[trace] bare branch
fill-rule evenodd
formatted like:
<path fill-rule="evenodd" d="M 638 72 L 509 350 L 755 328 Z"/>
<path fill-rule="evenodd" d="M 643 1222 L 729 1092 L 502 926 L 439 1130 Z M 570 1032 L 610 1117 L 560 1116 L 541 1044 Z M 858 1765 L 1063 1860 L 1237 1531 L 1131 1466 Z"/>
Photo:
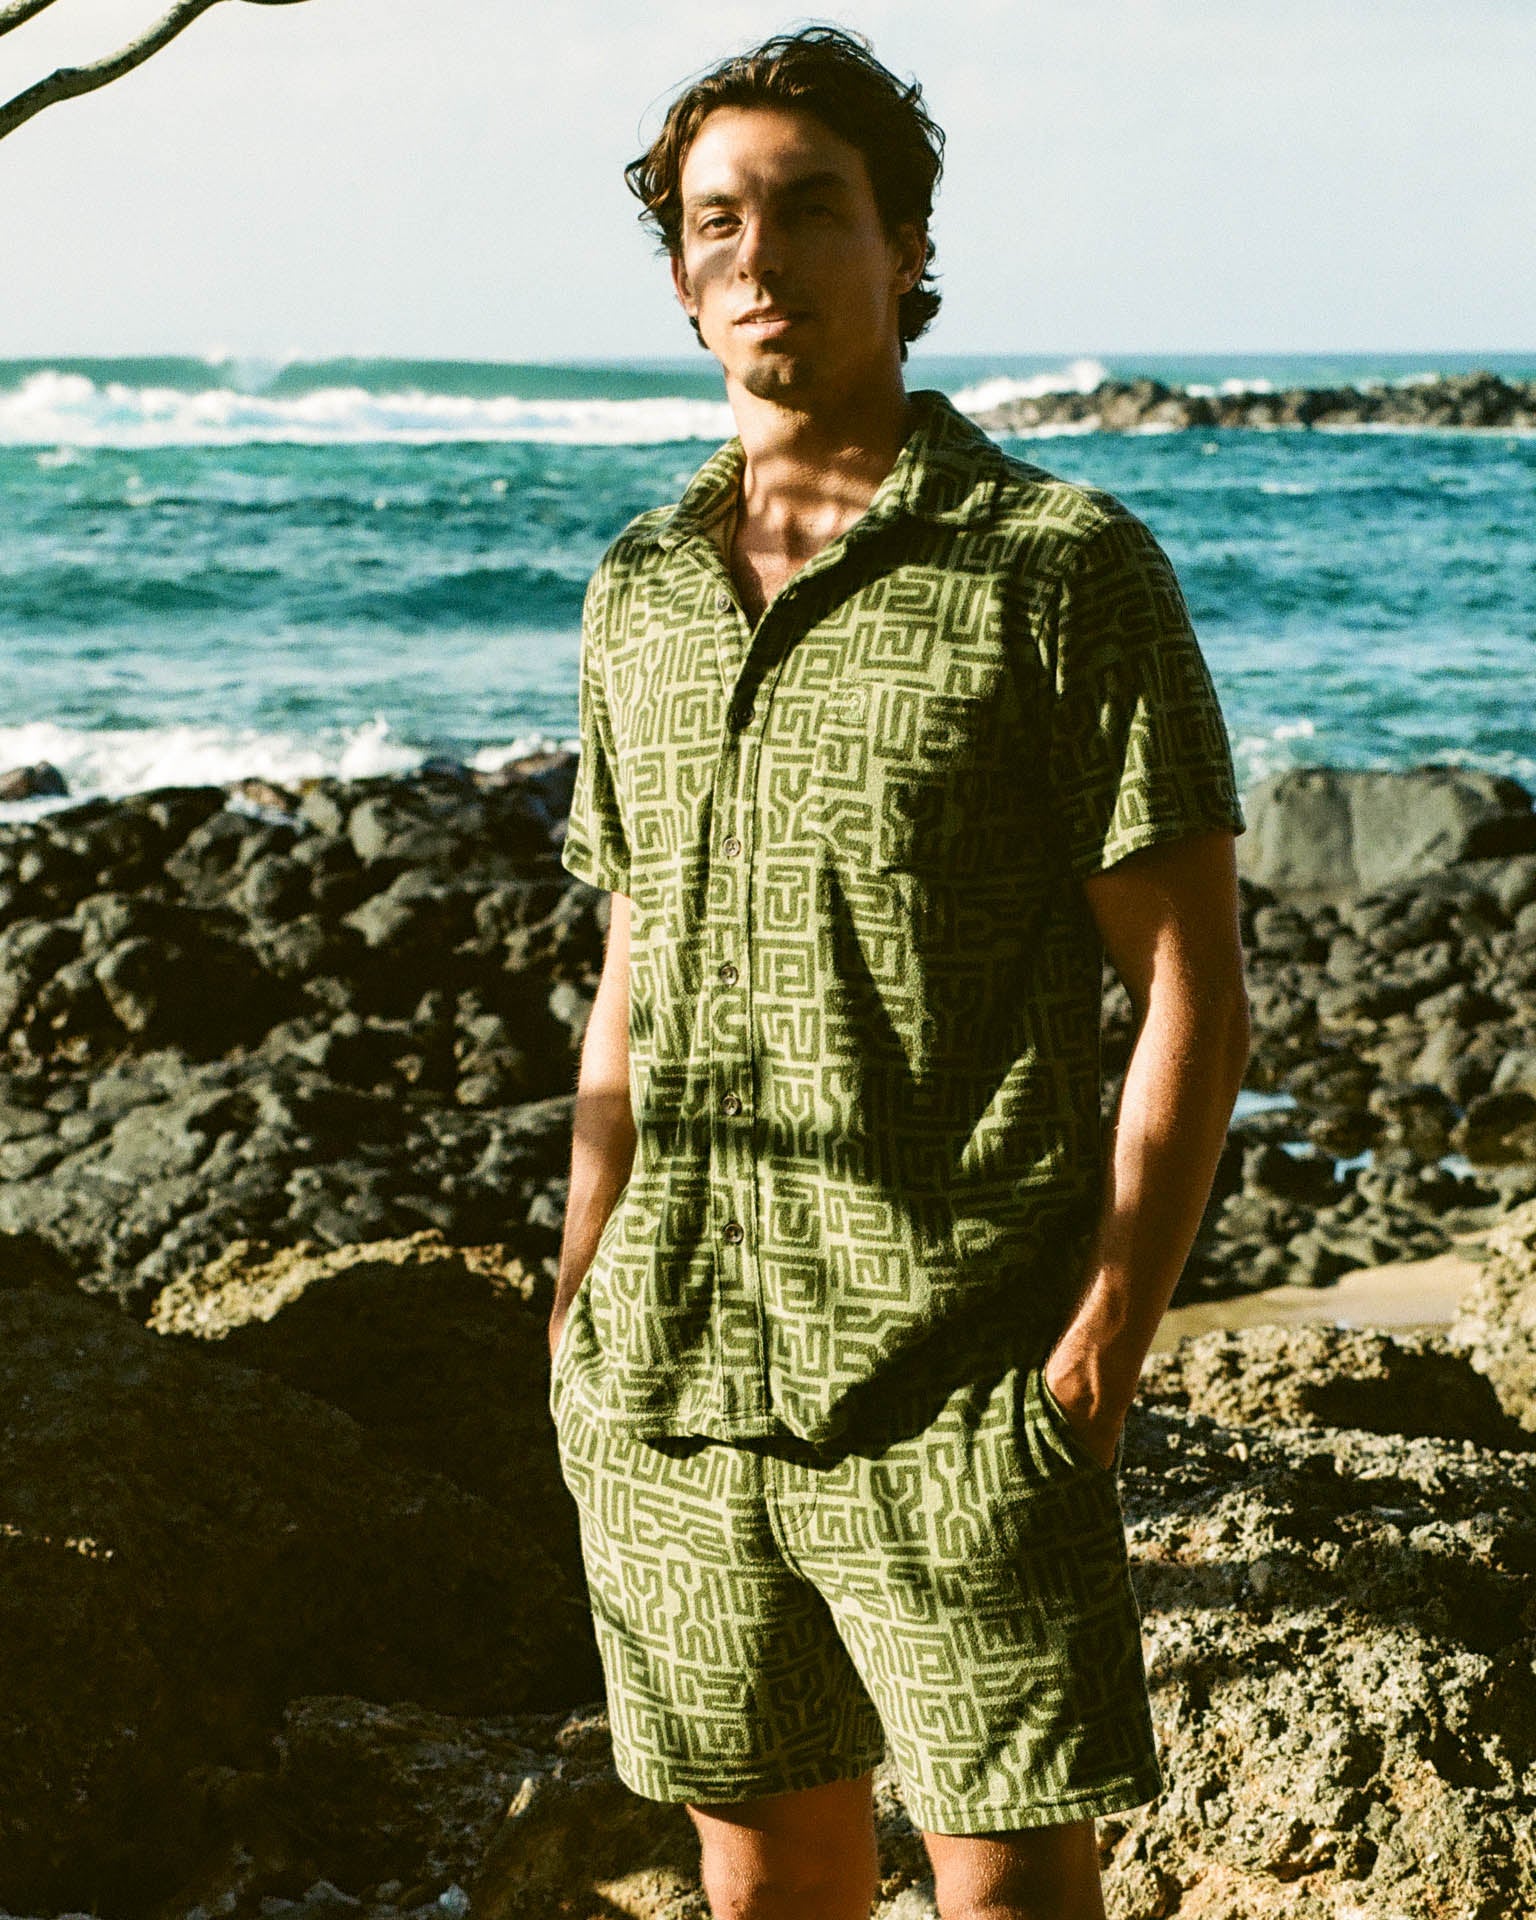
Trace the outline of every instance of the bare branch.
<path fill-rule="evenodd" d="M 147 60 L 219 0 L 178 0 L 167 13 L 146 32 L 114 54 L 84 66 L 61 68 L 0 106 L 0 140 L 46 107 L 108 85 Z M 30 5 L 32 0 L 16 0 L 16 4 Z M 34 12 L 51 0 L 41 0 Z"/>
<path fill-rule="evenodd" d="M 19 26 L 51 4 L 54 0 L 9 0 L 9 4 L 0 5 L 0 36 Z"/>

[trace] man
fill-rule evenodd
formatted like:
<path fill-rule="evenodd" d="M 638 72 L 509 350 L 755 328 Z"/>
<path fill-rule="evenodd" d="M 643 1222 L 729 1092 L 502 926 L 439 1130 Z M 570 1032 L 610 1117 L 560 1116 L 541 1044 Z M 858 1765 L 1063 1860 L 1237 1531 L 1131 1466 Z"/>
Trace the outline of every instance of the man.
<path fill-rule="evenodd" d="M 551 1327 L 552 1399 L 564 1475 L 577 1501 L 620 1776 L 641 1795 L 687 1803 L 701 1836 L 704 1883 L 718 1920 L 845 1920 L 868 1913 L 876 1882 L 869 1771 L 888 1750 L 929 1850 L 944 1920 L 1102 1915 L 1094 1818 L 1145 1802 L 1160 1786 L 1118 1491 L 1120 1428 L 1206 1199 L 1248 1047 L 1231 851 L 1241 825 L 1223 724 L 1170 567 L 1146 528 L 1115 500 L 1006 457 L 937 394 L 904 392 L 905 348 L 937 310 L 927 229 L 943 136 L 859 39 L 821 26 L 773 40 L 690 86 L 628 177 L 668 249 L 677 299 L 723 370 L 739 436 L 705 463 L 678 504 L 633 521 L 598 567 L 584 610 L 579 768 L 563 863 L 612 897 L 605 961 L 582 1052 L 565 1238 Z M 1140 1016 L 1110 1151 L 1100 1144 L 1099 1002 L 1105 949 Z"/>

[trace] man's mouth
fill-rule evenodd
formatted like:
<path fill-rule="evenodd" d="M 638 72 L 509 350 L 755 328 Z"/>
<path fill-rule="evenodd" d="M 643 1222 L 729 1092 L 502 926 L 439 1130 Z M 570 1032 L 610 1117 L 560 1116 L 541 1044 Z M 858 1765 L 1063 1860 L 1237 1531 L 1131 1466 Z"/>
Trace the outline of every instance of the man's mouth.
<path fill-rule="evenodd" d="M 750 311 L 737 317 L 735 323 L 738 327 L 752 331 L 760 337 L 770 338 L 786 330 L 804 317 L 799 311 L 774 308 L 765 308 Z"/>

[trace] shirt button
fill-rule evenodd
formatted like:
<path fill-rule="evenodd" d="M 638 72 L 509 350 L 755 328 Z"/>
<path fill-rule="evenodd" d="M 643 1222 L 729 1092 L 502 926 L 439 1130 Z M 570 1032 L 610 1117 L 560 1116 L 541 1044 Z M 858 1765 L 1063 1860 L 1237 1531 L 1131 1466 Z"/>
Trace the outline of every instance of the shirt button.
<path fill-rule="evenodd" d="M 724 589 L 719 589 L 716 594 L 715 603 L 718 611 L 725 612 L 731 607 L 732 598 L 729 592 Z"/>
<path fill-rule="evenodd" d="M 734 985 L 738 978 L 738 969 L 733 963 L 727 962 L 721 965 L 718 970 L 718 976 L 722 983 L 728 986 Z"/>
<path fill-rule="evenodd" d="M 735 1115 L 740 1113 L 743 1104 L 739 1095 L 733 1091 L 729 1091 L 722 1097 L 721 1105 L 724 1112 L 729 1115 Z"/>
<path fill-rule="evenodd" d="M 723 851 L 729 857 L 734 858 L 740 855 L 742 848 L 742 841 L 734 835 L 726 838 L 723 843 Z"/>
<path fill-rule="evenodd" d="M 744 1230 L 739 1222 L 732 1220 L 725 1223 L 722 1231 L 724 1240 L 731 1244 L 736 1244 L 741 1242 L 744 1236 Z"/>

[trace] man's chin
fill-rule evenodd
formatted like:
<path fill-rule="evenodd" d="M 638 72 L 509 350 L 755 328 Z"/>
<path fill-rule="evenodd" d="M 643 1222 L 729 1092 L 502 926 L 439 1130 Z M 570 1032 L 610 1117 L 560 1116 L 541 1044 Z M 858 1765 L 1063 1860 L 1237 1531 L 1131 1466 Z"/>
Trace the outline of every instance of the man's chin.
<path fill-rule="evenodd" d="M 738 382 L 745 391 L 757 398 L 770 401 L 787 401 L 809 390 L 812 384 L 811 369 L 801 357 L 790 355 L 778 355 L 756 360 L 737 374 Z"/>

